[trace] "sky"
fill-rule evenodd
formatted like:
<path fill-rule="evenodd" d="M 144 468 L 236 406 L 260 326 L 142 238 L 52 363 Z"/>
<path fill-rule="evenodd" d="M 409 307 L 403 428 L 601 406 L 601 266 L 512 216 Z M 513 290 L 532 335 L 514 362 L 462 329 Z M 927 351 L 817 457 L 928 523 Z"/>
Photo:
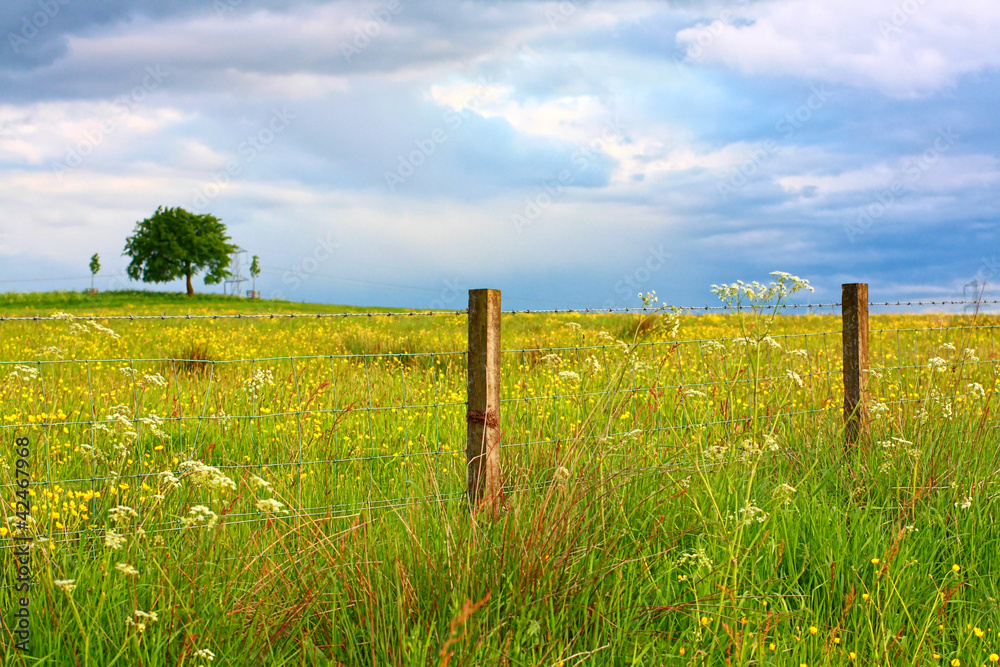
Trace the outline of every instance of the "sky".
<path fill-rule="evenodd" d="M 785 271 L 811 280 L 814 302 L 838 301 L 842 282 L 868 282 L 872 300 L 963 299 L 999 278 L 1000 159 L 1000 3 L 990 0 L 537 1 L 261 1 L 11 0 L 0 9 L 0 292 L 89 287 L 89 257 L 100 253 L 99 289 L 154 288 L 126 280 L 123 246 L 136 224 L 162 205 L 213 214 L 224 222 L 234 243 L 260 259 L 262 296 L 298 301 L 421 308 L 463 308 L 470 288 L 501 288 L 505 309 L 635 307 L 638 293 L 655 290 L 661 301 L 683 306 L 713 304 L 712 284 L 768 279 L 771 271 Z M 195 277 L 195 291 L 222 292 Z M 181 280 L 157 288 L 183 290 Z"/>

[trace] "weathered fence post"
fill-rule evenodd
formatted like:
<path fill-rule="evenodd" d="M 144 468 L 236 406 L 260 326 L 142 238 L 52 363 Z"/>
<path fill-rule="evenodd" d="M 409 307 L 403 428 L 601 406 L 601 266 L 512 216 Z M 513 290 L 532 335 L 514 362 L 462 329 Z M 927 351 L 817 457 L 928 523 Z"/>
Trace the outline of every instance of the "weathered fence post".
<path fill-rule="evenodd" d="M 842 284 L 843 364 L 844 396 L 845 446 L 857 444 L 867 428 L 868 419 L 867 390 L 869 359 L 868 285 L 864 283 Z"/>
<path fill-rule="evenodd" d="M 500 431 L 499 427 L 500 405 L 501 297 L 500 290 L 478 289 L 469 291 L 468 324 L 468 337 L 467 476 L 469 502 L 474 511 L 487 502 L 495 514 L 499 508 L 502 492 L 499 459 Z"/>

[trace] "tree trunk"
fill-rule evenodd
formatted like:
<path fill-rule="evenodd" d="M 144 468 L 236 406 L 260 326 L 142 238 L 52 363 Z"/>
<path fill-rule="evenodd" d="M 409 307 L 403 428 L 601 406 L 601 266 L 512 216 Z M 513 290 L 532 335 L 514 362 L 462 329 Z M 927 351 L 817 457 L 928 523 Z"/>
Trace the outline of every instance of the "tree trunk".
<path fill-rule="evenodd" d="M 189 272 L 187 275 L 186 273 L 187 295 L 190 297 L 194 295 L 192 280 L 192 276 Z"/>

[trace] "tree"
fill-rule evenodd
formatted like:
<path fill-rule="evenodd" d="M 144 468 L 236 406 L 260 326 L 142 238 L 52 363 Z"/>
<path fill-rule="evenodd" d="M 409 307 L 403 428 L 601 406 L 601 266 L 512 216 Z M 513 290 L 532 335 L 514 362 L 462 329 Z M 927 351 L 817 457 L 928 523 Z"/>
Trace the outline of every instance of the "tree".
<path fill-rule="evenodd" d="M 159 207 L 153 216 L 137 223 L 132 236 L 127 238 L 123 254 L 132 258 L 126 272 L 130 278 L 155 283 L 168 282 L 181 277 L 186 277 L 187 296 L 193 296 L 192 276 L 203 270 L 207 271 L 204 280 L 206 285 L 219 283 L 231 274 L 227 269 L 230 262 L 229 254 L 235 251 L 236 246 L 231 243 L 225 227 L 219 219 L 209 214 L 196 215 L 181 208 L 167 208 Z"/>
<path fill-rule="evenodd" d="M 100 262 L 99 255 L 100 254 L 96 253 L 91 257 L 89 266 L 92 276 L 91 290 L 95 289 L 94 288 L 94 279 L 96 275 L 100 270 Z"/>
<path fill-rule="evenodd" d="M 253 279 L 253 283 L 252 290 L 256 291 L 256 286 L 255 282 L 257 277 L 259 276 L 261 272 L 259 262 L 259 258 L 257 255 L 253 255 L 251 265 L 249 269 L 250 274 Z"/>

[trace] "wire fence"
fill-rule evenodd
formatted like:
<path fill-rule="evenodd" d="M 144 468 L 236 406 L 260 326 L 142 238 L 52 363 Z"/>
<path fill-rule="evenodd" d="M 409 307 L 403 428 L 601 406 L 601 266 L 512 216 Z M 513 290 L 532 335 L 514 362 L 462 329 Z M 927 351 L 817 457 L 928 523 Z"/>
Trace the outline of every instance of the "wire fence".
<path fill-rule="evenodd" d="M 223 522 L 237 531 L 277 519 L 342 518 L 429 502 L 463 503 L 467 486 L 466 440 L 468 355 L 451 335 L 461 331 L 462 312 L 254 315 L 0 317 L 0 437 L 5 443 L 26 435 L 32 442 L 33 505 L 28 533 L 54 543 L 96 539 L 140 525 L 148 535 Z M 565 462 L 568 448 L 585 449 L 601 460 L 638 461 L 674 476 L 730 460 L 744 447 L 762 448 L 779 455 L 793 453 L 789 442 L 838 437 L 844 401 L 840 320 L 834 312 L 815 320 L 781 319 L 767 337 L 741 331 L 729 320 L 682 319 L 679 338 L 664 335 L 633 345 L 626 334 L 642 327 L 651 308 L 613 312 L 535 311 L 558 318 L 542 332 L 507 313 L 512 345 L 501 354 L 501 458 L 512 494 L 515 484 L 547 485 Z M 919 424 L 969 415 L 999 387 L 996 352 L 1000 320 L 985 315 L 942 318 L 916 326 L 883 326 L 876 315 L 870 333 L 869 403 L 873 421 Z M 22 533 L 13 497 L 17 488 L 11 459 L 0 460 L 0 549 L 14 546 L 10 538 Z M 436 317 L 417 340 L 408 323 L 377 334 L 346 319 L 386 316 L 406 323 L 420 314 Z M 751 425 L 760 419 L 769 424 L 769 438 L 753 443 Z M 415 344 L 452 346 L 457 351 L 411 351 Z M 115 332 L 95 321 L 129 321 Z M 175 347 L 186 354 L 147 354 Z M 273 352 L 297 348 L 308 353 L 286 355 Z M 839 304 L 803 305 L 836 310 Z"/>

